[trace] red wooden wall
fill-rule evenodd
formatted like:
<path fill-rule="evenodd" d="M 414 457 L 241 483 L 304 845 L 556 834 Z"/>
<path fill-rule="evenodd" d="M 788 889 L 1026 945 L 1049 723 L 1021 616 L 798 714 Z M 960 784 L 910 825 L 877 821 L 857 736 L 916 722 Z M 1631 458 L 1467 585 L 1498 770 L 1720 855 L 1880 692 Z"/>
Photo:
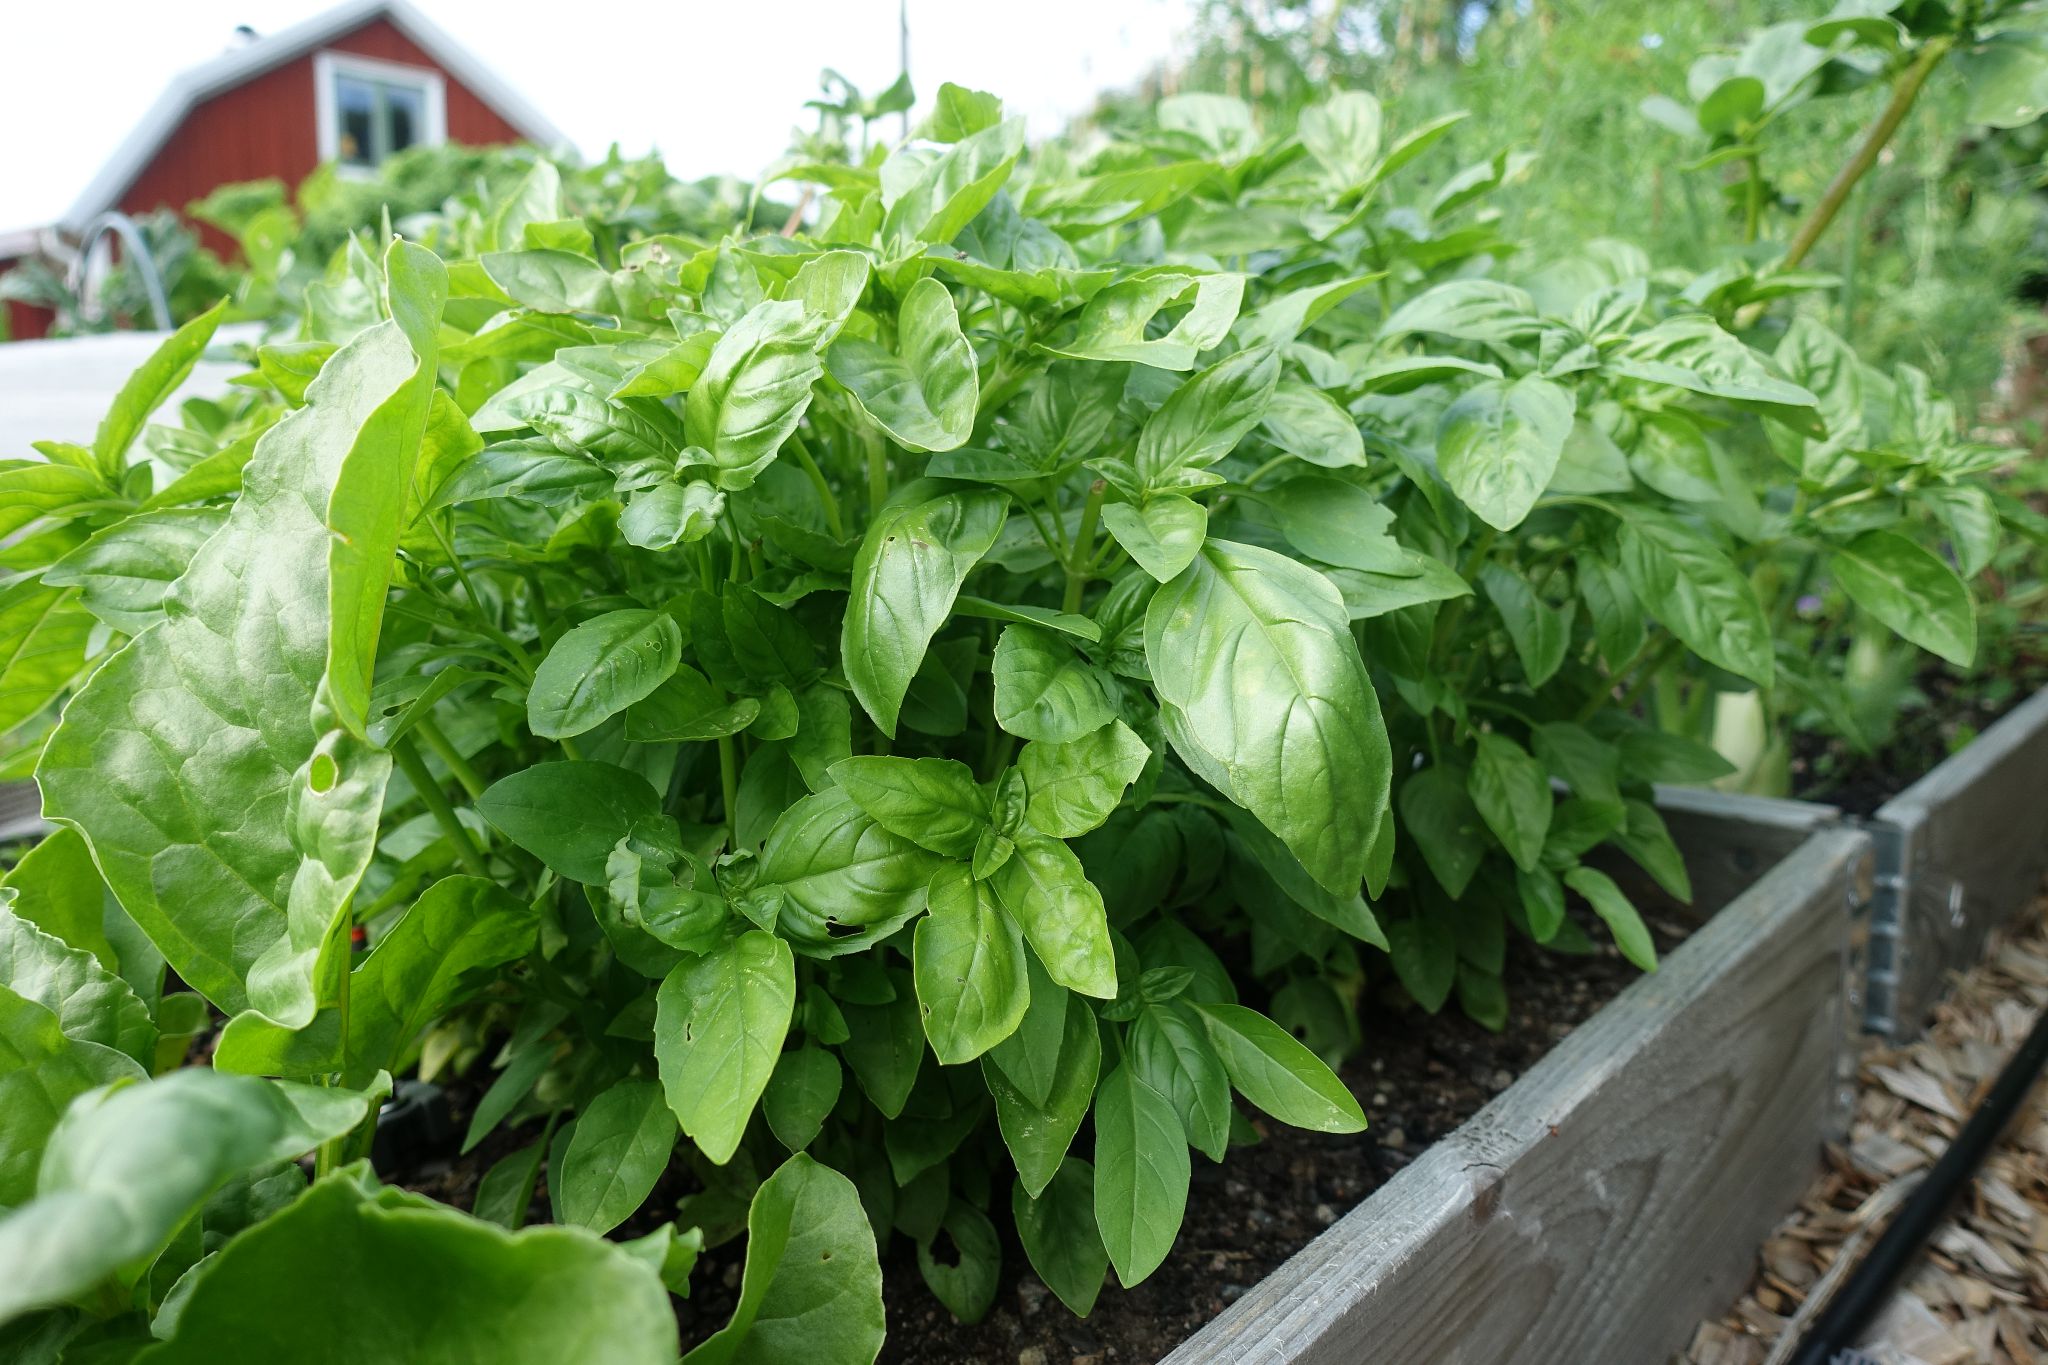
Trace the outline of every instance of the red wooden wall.
<path fill-rule="evenodd" d="M 131 214 L 166 208 L 178 211 L 223 184 L 276 177 L 292 189 L 318 166 L 314 53 L 309 52 L 195 105 L 114 205 Z M 449 142 L 485 146 L 519 141 L 522 134 L 389 22 L 381 17 L 318 48 L 441 71 L 446 84 L 446 129 Z M 50 318 L 41 310 L 10 304 L 10 323 L 14 339 L 42 335 Z M 202 243 L 226 258 L 233 254 L 233 241 L 210 225 L 197 224 Z"/>
<path fill-rule="evenodd" d="M 197 105 L 116 203 L 119 208 L 133 214 L 165 207 L 178 210 L 223 184 L 275 177 L 292 188 L 318 165 L 313 53 L 307 53 Z M 453 143 L 488 145 L 519 141 L 520 133 L 445 70 L 447 137 Z M 381 17 L 324 45 L 329 50 L 420 67 L 442 69 L 389 21 Z M 225 256 L 233 243 L 212 227 L 200 225 L 203 243 Z"/>

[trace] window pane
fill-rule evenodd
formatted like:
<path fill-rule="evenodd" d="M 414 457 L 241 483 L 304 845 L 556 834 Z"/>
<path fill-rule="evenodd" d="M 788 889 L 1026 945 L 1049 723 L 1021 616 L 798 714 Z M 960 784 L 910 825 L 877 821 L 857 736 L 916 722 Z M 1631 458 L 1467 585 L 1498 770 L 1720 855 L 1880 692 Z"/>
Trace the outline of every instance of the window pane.
<path fill-rule="evenodd" d="M 336 80 L 336 102 L 340 124 L 337 145 L 338 159 L 344 163 L 367 166 L 373 164 L 376 158 L 374 131 L 377 92 L 369 82 L 339 75 Z"/>
<path fill-rule="evenodd" d="M 383 150 L 386 154 L 404 150 L 414 145 L 419 139 L 424 117 L 424 92 L 417 87 L 388 85 L 381 88 L 387 107 L 389 143 Z"/>

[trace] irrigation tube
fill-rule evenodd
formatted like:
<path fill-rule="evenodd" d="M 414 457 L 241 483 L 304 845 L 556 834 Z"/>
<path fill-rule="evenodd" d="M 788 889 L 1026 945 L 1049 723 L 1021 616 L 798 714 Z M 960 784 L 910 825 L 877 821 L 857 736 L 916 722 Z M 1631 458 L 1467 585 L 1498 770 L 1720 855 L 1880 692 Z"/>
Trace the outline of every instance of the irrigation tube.
<path fill-rule="evenodd" d="M 1943 1222 L 1950 1203 L 1984 1159 L 2048 1061 L 2048 1010 L 2044 1010 L 2022 1044 L 2000 1073 L 1991 1090 L 1908 1199 L 1880 1238 L 1810 1329 L 1788 1365 L 1828 1365 L 1854 1344 L 1857 1334 L 1885 1302 L 1895 1282 L 1916 1258 L 1923 1244 Z"/>

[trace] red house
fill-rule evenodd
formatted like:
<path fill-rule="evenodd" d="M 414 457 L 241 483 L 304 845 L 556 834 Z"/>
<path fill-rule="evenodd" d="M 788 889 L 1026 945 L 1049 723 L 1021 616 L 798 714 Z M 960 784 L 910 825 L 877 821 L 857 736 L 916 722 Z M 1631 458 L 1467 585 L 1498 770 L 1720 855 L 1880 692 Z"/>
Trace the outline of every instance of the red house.
<path fill-rule="evenodd" d="M 547 118 L 404 0 L 351 0 L 300 24 L 245 43 L 177 77 L 57 225 L 38 231 L 0 235 L 0 272 L 37 251 L 64 261 L 95 218 L 111 209 L 134 214 L 166 207 L 177 211 L 224 184 L 272 177 L 292 187 L 325 161 L 368 175 L 388 155 L 412 146 L 452 143 L 488 145 L 525 141 L 553 149 L 568 142 Z M 10 301 L 9 332 L 15 338 L 43 336 L 51 320 L 47 311 Z M 233 246 L 222 234 L 202 224 L 201 239 L 223 254 Z"/>

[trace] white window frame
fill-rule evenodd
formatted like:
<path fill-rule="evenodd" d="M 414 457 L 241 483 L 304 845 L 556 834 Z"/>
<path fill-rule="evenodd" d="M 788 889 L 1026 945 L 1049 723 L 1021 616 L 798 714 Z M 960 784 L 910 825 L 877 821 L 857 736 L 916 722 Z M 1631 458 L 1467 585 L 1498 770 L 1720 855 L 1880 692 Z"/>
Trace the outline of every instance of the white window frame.
<path fill-rule="evenodd" d="M 339 175 L 363 178 L 374 176 L 376 168 L 339 162 L 340 129 L 336 82 L 344 76 L 390 85 L 406 85 L 418 90 L 423 94 L 422 128 L 415 146 L 438 146 L 446 144 L 446 81 L 442 73 L 431 68 L 401 64 L 324 49 L 314 55 L 317 149 L 322 163 L 333 163 Z"/>

